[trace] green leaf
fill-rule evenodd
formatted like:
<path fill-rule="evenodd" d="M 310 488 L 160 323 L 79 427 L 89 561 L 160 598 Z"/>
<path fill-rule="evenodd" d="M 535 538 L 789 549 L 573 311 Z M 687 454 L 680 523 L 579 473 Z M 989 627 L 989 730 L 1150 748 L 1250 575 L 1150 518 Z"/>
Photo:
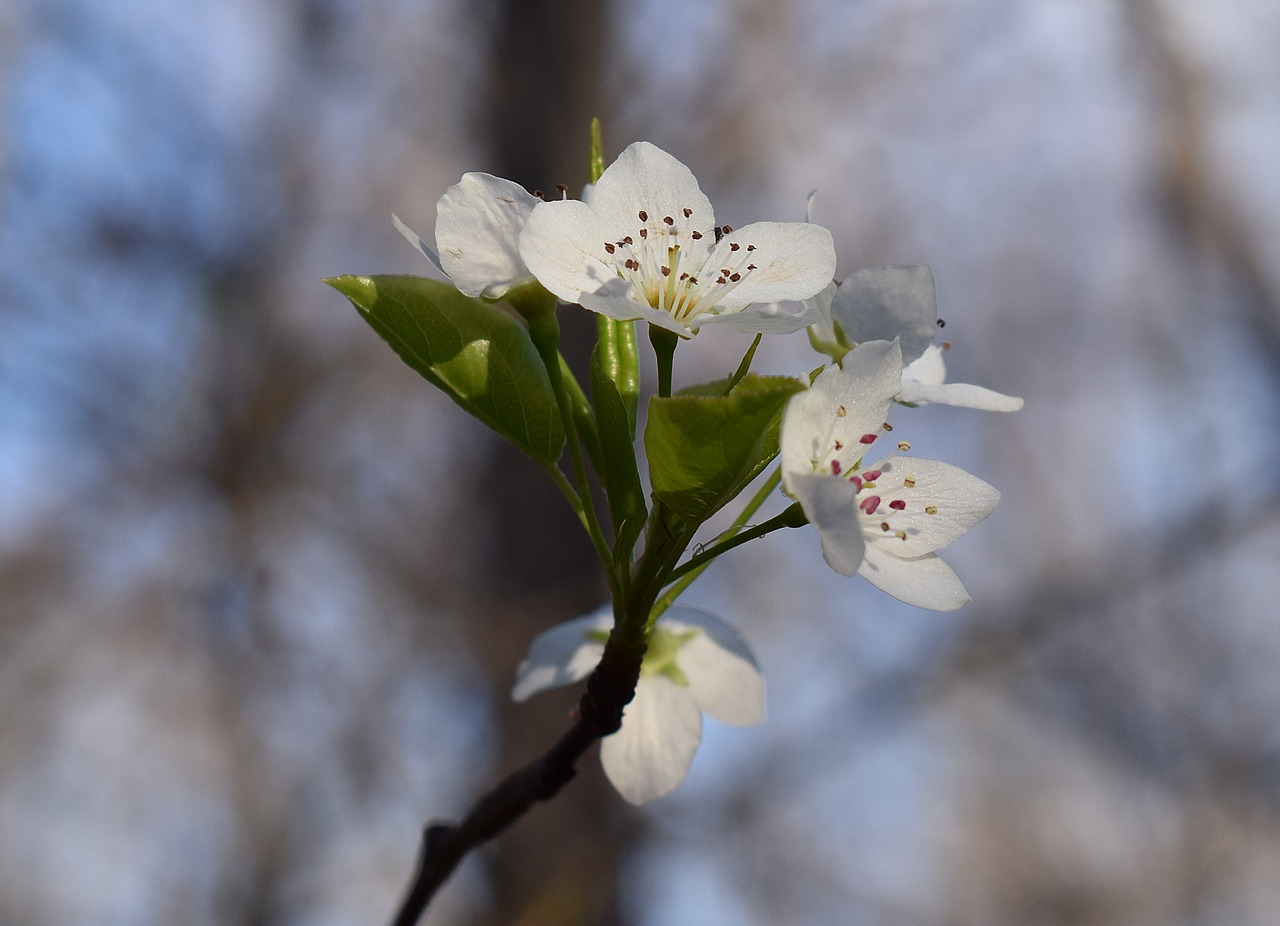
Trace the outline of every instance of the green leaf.
<path fill-rule="evenodd" d="M 561 454 L 565 437 L 555 397 L 545 369 L 523 325 L 516 318 L 492 304 L 465 296 L 447 283 L 411 276 L 347 276 L 335 277 L 324 281 L 349 298 L 369 323 L 409 365 L 474 416 L 544 465 L 554 464 Z"/>
<path fill-rule="evenodd" d="M 800 382 L 790 378 L 747 375 L 729 395 L 714 396 L 684 393 L 668 398 L 651 398 L 645 444 L 655 496 L 695 527 L 734 498 L 777 454 L 781 413 L 788 399 L 804 388 Z"/>
<path fill-rule="evenodd" d="M 628 554 L 647 516 L 644 493 L 637 468 L 630 421 L 624 400 L 614 382 L 603 368 L 598 350 L 592 354 L 590 365 L 590 379 L 600 443 L 601 476 L 608 500 L 620 551 Z"/>

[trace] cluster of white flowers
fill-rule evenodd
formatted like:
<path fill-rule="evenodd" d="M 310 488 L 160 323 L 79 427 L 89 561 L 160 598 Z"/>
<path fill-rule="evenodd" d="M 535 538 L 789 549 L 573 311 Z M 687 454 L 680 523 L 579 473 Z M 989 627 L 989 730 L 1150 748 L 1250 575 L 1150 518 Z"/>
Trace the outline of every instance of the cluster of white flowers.
<path fill-rule="evenodd" d="M 780 438 L 781 485 L 818 531 L 825 561 L 843 576 L 857 574 L 903 602 L 939 611 L 960 608 L 969 598 L 961 581 L 936 553 L 991 513 L 1000 497 L 993 487 L 955 466 L 908 455 L 909 442 L 889 436 L 891 406 L 936 403 L 999 411 L 1015 411 L 1023 402 L 979 386 L 946 383 L 932 273 L 924 266 L 870 268 L 834 283 L 836 259 L 830 232 L 810 222 L 752 224 L 737 230 L 716 225 L 713 210 L 688 168 L 655 146 L 641 141 L 627 148 L 580 200 L 545 201 L 506 179 L 470 172 L 439 200 L 435 252 L 394 216 L 395 227 L 465 294 L 494 300 L 533 280 L 560 299 L 619 320 L 637 319 L 686 337 L 719 322 L 742 332 L 789 333 L 806 329 L 813 346 L 833 361 L 784 408 Z M 668 793 L 683 779 L 700 739 L 702 711 L 729 724 L 750 725 L 764 719 L 764 683 L 755 658 L 738 633 L 724 621 L 702 612 L 672 606 L 653 624 L 637 690 L 619 732 L 605 739 L 601 755 L 606 774 L 626 799 L 639 804 Z M 512 692 L 516 700 L 585 678 L 599 661 L 613 618 L 606 608 L 545 632 L 535 639 Z"/>

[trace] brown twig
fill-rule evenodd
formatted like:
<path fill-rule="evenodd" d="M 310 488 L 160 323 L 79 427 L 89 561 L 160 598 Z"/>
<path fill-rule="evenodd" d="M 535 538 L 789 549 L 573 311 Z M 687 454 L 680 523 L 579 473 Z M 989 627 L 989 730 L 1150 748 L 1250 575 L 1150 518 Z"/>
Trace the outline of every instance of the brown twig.
<path fill-rule="evenodd" d="M 551 799 L 574 777 L 576 762 L 593 742 L 620 729 L 623 710 L 633 697 L 644 651 L 622 647 L 611 636 L 599 664 L 589 678 L 572 727 L 544 755 L 510 775 L 478 801 L 459 823 L 432 823 L 425 828 L 422 849 L 415 878 L 393 922 L 394 926 L 415 926 L 434 895 L 469 851 L 498 835 L 538 802 Z"/>

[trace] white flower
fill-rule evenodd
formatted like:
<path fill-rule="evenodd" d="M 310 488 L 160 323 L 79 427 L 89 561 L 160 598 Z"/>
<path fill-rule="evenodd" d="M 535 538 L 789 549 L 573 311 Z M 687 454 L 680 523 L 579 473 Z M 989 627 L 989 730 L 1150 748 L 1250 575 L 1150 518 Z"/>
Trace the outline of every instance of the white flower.
<path fill-rule="evenodd" d="M 716 227 L 713 208 L 687 167 L 654 145 L 640 141 L 628 147 L 597 181 L 588 201 L 566 200 L 536 204 L 520 237 L 519 254 L 540 283 L 563 300 L 619 320 L 642 319 L 687 337 L 703 325 L 721 321 L 742 331 L 779 330 L 777 313 L 767 309 L 748 311 L 750 305 L 804 300 L 827 286 L 835 270 L 835 253 L 829 231 L 808 223 L 756 223 L 737 230 Z M 786 330 L 799 330 L 804 321 L 781 326 Z"/>
<path fill-rule="evenodd" d="M 514 286 L 533 279 L 518 252 L 518 239 L 538 199 L 516 183 L 485 173 L 466 173 L 459 183 L 449 188 L 437 203 L 436 239 L 438 254 L 396 216 L 392 216 L 393 224 L 411 244 L 450 279 L 462 294 L 498 300 Z"/>
<path fill-rule="evenodd" d="M 932 342 L 938 326 L 935 285 L 930 267 L 923 265 L 866 268 L 846 278 L 825 302 L 818 300 L 813 307 L 820 320 L 809 329 L 815 348 L 838 359 L 852 345 L 875 340 L 899 340 L 904 364 L 899 402 L 914 404 L 934 403 L 996 411 L 1014 411 L 1022 408 L 1023 400 L 970 384 L 947 384 L 942 348 Z"/>
<path fill-rule="evenodd" d="M 860 574 L 879 588 L 904 602 L 933 610 L 955 610 L 970 599 L 961 582 L 934 551 L 949 544 L 991 513 L 1000 497 L 997 490 L 957 467 L 931 460 L 901 456 L 910 447 L 904 440 L 872 467 L 862 462 L 887 432 L 886 415 L 901 386 L 901 352 L 897 342 L 868 341 L 846 354 L 842 366 L 831 365 L 818 376 L 810 389 L 793 397 L 785 410 L 781 426 L 780 447 L 784 485 L 819 532 L 825 561 L 841 575 Z"/>
<path fill-rule="evenodd" d="M 608 779 L 628 802 L 639 805 L 669 793 L 684 779 L 700 740 L 703 711 L 725 724 L 745 726 L 761 723 L 765 715 L 765 683 L 752 653 L 735 628 L 709 613 L 674 606 L 662 614 L 652 630 L 634 698 L 625 710 L 621 729 L 601 742 L 601 761 Z M 607 606 L 591 614 L 553 627 L 534 638 L 511 693 L 514 699 L 522 702 L 535 693 L 582 680 L 598 665 L 614 618 Z"/>

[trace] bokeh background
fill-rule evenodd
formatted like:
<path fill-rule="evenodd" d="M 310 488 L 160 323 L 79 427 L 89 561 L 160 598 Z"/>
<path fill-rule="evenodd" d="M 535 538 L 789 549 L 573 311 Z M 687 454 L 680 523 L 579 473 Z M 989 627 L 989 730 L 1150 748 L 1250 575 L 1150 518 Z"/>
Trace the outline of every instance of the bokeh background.
<path fill-rule="evenodd" d="M 799 218 L 816 188 L 815 219 L 834 230 L 841 274 L 882 263 L 931 263 L 937 279 L 953 377 L 1026 397 L 1015 416 L 934 408 L 896 415 L 918 452 L 963 465 L 1005 491 L 997 513 L 947 553 L 976 600 L 954 615 L 919 612 L 825 569 L 812 531 L 776 534 L 717 564 L 686 597 L 736 623 L 754 644 L 770 682 L 770 723 L 746 731 L 709 726 L 691 775 L 676 794 L 636 811 L 612 794 L 591 756 L 573 785 L 465 864 L 426 919 L 446 924 L 919 924 L 923 926 L 1269 926 L 1280 905 L 1280 6 L 1267 0 L 561 0 L 10 0 L 0 17 L 0 922 L 31 925 L 372 924 L 388 919 L 411 869 L 423 821 L 456 815 L 498 776 L 540 752 L 565 726 L 574 691 L 509 704 L 514 668 L 535 632 L 597 606 L 605 593 L 587 542 L 539 471 L 413 375 L 320 278 L 344 272 L 430 272 L 390 226 L 393 210 L 429 238 L 436 198 L 466 170 L 485 170 L 545 189 L 584 182 L 588 118 L 602 116 L 608 154 L 647 138 L 691 164 L 726 223 Z M 746 344 L 710 328 L 676 358 L 684 382 L 724 375 Z M 765 365 L 792 374 L 816 362 L 801 338 L 770 346 Z M 566 351 L 580 364 L 590 349 L 591 321 L 565 316 Z"/>

